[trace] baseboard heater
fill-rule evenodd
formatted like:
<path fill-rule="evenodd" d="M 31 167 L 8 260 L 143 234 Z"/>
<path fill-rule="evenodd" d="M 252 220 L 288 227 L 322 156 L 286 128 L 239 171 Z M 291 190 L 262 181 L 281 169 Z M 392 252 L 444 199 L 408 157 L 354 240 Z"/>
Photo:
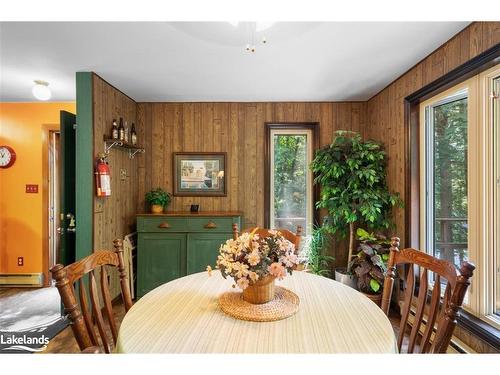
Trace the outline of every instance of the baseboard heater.
<path fill-rule="evenodd" d="M 19 287 L 34 287 L 43 286 L 43 273 L 27 273 L 25 274 L 0 274 L 0 286 Z"/>

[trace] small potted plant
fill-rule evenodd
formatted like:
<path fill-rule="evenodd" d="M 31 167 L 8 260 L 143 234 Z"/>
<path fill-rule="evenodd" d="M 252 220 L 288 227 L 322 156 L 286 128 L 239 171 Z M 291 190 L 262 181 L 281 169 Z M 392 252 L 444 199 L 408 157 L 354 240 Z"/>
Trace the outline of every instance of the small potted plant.
<path fill-rule="evenodd" d="M 157 188 L 157 189 L 149 191 L 145 196 L 146 201 L 150 204 L 151 212 L 155 214 L 159 214 L 163 213 L 165 207 L 169 205 L 171 201 L 171 197 L 170 193 L 166 192 L 161 188 Z"/>
<path fill-rule="evenodd" d="M 348 271 L 357 276 L 357 282 L 358 290 L 365 294 L 370 299 L 380 306 L 381 299 L 384 280 L 384 275 L 386 271 L 386 264 L 389 258 L 391 242 L 384 235 L 369 233 L 365 229 L 358 228 L 356 234 L 359 242 L 358 251 L 348 266 Z"/>
<path fill-rule="evenodd" d="M 331 271 L 332 265 L 335 259 L 333 256 L 326 255 L 325 252 L 328 249 L 331 238 L 324 227 L 318 226 L 313 228 L 313 230 L 310 236 L 306 250 L 307 263 L 305 271 L 318 275 L 327 277 L 331 277 L 333 276 Z"/>

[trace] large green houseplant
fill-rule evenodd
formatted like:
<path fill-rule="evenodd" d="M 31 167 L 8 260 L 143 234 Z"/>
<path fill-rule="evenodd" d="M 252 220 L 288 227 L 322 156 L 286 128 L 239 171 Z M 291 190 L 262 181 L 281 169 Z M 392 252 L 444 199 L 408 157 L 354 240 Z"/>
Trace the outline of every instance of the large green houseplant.
<path fill-rule="evenodd" d="M 324 225 L 331 233 L 340 238 L 344 238 L 349 234 L 349 242 L 348 263 L 353 258 L 354 236 L 357 227 L 361 226 L 373 230 L 383 230 L 389 228 L 392 224 L 390 216 L 393 206 L 398 205 L 402 206 L 402 202 L 397 193 L 390 193 L 386 181 L 386 171 L 387 157 L 382 145 L 372 140 L 362 140 L 360 134 L 352 131 L 337 131 L 333 142 L 317 151 L 311 167 L 315 175 L 314 183 L 321 185 L 321 196 L 315 207 L 326 209 L 328 213 L 324 220 Z"/>

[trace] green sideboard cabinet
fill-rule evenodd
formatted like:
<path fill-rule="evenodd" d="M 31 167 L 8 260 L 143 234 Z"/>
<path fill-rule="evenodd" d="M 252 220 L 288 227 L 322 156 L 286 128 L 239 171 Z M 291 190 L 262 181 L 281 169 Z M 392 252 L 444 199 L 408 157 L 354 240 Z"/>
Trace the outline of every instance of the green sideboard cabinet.
<path fill-rule="evenodd" d="M 173 212 L 159 215 L 147 214 L 137 215 L 137 230 L 138 234 L 137 257 L 137 294 L 139 298 L 158 286 L 174 279 L 206 270 L 207 265 L 214 267 L 219 250 L 221 244 L 232 237 L 232 224 L 236 223 L 241 229 L 241 212 L 203 212 L 199 213 L 179 212 Z"/>

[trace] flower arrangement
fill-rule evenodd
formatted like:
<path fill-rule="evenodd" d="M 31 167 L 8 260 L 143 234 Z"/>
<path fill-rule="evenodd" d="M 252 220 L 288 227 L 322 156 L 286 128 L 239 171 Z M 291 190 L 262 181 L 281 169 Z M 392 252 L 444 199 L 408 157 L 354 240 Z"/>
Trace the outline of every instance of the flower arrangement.
<path fill-rule="evenodd" d="M 292 274 L 293 269 L 298 265 L 298 258 L 295 252 L 295 245 L 283 237 L 279 231 L 269 230 L 270 235 L 266 237 L 262 237 L 254 232 L 241 234 L 236 240 L 231 239 L 227 240 L 225 244 L 221 245 L 216 264 L 221 273 L 224 278 L 228 276 L 233 277 L 237 285 L 240 289 L 245 290 L 248 286 L 269 275 L 276 278 L 281 279 L 285 277 L 287 273 Z M 206 270 L 211 271 L 209 266 Z"/>

